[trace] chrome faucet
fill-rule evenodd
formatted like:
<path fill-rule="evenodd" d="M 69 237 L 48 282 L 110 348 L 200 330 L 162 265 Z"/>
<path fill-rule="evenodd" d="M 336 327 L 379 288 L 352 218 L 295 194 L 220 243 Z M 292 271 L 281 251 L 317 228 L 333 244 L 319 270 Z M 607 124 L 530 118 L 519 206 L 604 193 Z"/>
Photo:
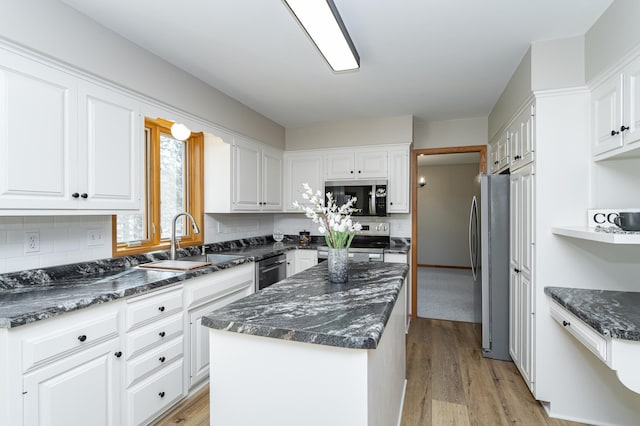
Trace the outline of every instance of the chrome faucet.
<path fill-rule="evenodd" d="M 181 216 L 185 216 L 191 219 L 192 225 L 193 230 L 194 234 L 198 234 L 200 232 L 195 220 L 191 214 L 185 211 L 175 215 L 172 221 L 171 243 L 170 260 L 176 260 L 176 227 L 177 219 Z"/>

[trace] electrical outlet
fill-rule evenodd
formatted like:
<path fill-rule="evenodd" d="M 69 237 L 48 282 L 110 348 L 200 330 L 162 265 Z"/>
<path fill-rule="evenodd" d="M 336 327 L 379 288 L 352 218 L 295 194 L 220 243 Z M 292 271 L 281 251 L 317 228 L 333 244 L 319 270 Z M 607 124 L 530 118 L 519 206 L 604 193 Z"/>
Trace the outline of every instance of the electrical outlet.
<path fill-rule="evenodd" d="M 90 229 L 87 233 L 87 242 L 88 246 L 99 246 L 104 244 L 102 230 L 100 229 Z"/>
<path fill-rule="evenodd" d="M 40 251 L 39 231 L 33 231 L 29 232 L 25 232 L 25 236 L 24 253 L 36 253 Z"/>

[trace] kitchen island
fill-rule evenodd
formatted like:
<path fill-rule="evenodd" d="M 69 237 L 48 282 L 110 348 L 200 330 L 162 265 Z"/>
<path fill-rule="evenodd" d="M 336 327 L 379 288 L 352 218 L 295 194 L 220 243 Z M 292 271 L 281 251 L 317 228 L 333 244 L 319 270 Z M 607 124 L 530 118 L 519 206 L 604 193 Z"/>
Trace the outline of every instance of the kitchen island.
<path fill-rule="evenodd" d="M 326 265 L 322 263 L 272 286 L 204 316 L 201 323 L 210 328 L 211 425 L 253 425 L 257 424 L 290 425 L 392 425 L 400 422 L 405 385 L 405 281 L 409 266 L 401 264 L 354 262 L 349 264 L 349 282 L 345 284 L 332 284 L 327 281 Z"/>

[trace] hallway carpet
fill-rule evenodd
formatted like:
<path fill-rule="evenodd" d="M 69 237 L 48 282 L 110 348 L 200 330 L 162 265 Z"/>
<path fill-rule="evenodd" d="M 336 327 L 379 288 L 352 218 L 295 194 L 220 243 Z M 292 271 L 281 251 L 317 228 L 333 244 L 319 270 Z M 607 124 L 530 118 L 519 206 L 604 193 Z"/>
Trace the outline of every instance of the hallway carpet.
<path fill-rule="evenodd" d="M 481 285 L 474 285 L 471 270 L 466 269 L 418 267 L 418 304 L 417 315 L 422 318 L 426 318 L 477 323 L 481 323 Z"/>

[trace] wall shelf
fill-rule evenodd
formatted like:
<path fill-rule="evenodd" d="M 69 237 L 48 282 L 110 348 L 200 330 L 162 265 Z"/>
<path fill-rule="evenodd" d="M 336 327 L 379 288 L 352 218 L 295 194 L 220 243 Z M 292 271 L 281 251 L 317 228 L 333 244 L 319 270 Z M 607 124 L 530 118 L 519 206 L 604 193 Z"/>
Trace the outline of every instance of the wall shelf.
<path fill-rule="evenodd" d="M 640 234 L 619 234 L 600 232 L 596 232 L 594 228 L 582 227 L 552 227 L 552 234 L 574 238 L 613 244 L 629 244 L 631 245 L 636 244 L 640 245 Z"/>

